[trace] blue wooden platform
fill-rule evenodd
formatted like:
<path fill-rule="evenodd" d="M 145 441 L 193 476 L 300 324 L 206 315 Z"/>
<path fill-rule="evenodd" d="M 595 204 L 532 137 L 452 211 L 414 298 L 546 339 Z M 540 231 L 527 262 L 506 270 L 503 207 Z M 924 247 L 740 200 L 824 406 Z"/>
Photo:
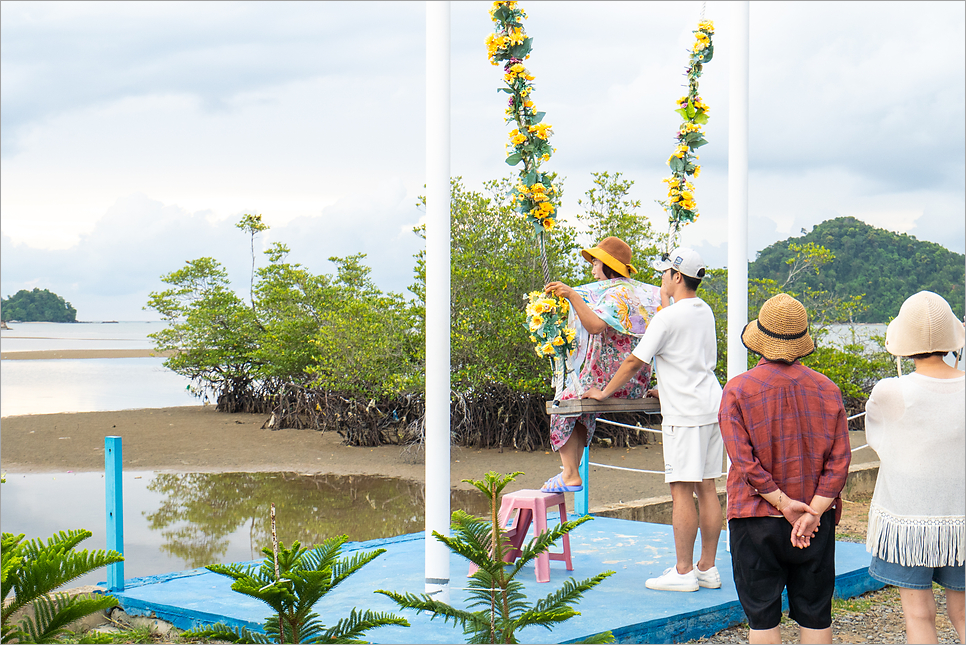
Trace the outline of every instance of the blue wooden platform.
<path fill-rule="evenodd" d="M 551 582 L 536 583 L 532 565 L 520 572 L 531 602 L 556 591 L 568 576 L 583 579 L 609 569 L 617 572 L 588 593 L 577 607 L 582 614 L 550 631 L 535 626 L 516 634 L 522 643 L 569 643 L 609 629 L 621 643 L 680 642 L 709 635 L 743 621 L 744 616 L 736 596 L 729 553 L 725 551 L 725 535 L 722 531 L 717 561 L 723 588 L 689 593 L 652 591 L 643 586 L 646 579 L 660 574 L 675 561 L 671 526 L 599 517 L 578 527 L 570 535 L 575 570 L 567 573 L 562 562 L 551 561 Z M 372 592 L 377 589 L 419 593 L 424 591 L 424 537 L 422 533 L 346 545 L 344 553 L 381 547 L 388 550 L 323 599 L 318 608 L 323 623 L 331 626 L 355 607 L 394 612 L 409 620 L 411 628 L 387 627 L 369 631 L 367 638 L 376 643 L 451 643 L 466 642 L 460 629 L 395 606 L 387 597 Z M 127 580 L 125 592 L 114 594 L 129 615 L 154 615 L 183 629 L 215 622 L 259 628 L 271 610 L 258 601 L 230 591 L 230 580 L 201 568 L 178 573 Z M 845 598 L 883 587 L 868 575 L 869 556 L 863 544 L 838 542 L 836 546 L 836 595 Z M 451 555 L 451 604 L 462 607 L 465 593 L 461 588 L 469 564 L 459 556 Z"/>

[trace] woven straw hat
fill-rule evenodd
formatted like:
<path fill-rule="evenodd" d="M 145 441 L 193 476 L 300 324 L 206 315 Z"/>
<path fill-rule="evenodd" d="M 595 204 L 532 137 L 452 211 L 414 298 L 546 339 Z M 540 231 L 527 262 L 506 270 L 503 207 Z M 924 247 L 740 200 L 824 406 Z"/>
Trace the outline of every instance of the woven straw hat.
<path fill-rule="evenodd" d="M 800 302 L 787 294 L 781 293 L 764 302 L 757 319 L 750 322 L 743 331 L 741 339 L 744 345 L 751 351 L 769 360 L 791 363 L 812 353 L 816 349 L 808 331 L 808 322 L 806 310 Z"/>
<path fill-rule="evenodd" d="M 963 347 L 966 335 L 962 322 L 958 320 L 947 301 L 937 294 L 929 291 L 921 291 L 906 299 L 902 305 L 896 318 L 888 325 L 885 344 L 887 351 L 896 356 L 911 356 L 936 352 L 949 352 Z"/>
<path fill-rule="evenodd" d="M 600 259 L 606 265 L 624 277 L 637 273 L 637 269 L 630 264 L 632 253 L 630 246 L 620 238 L 614 237 L 607 237 L 594 248 L 581 250 L 581 254 L 587 261 L 592 263 L 594 258 Z"/>

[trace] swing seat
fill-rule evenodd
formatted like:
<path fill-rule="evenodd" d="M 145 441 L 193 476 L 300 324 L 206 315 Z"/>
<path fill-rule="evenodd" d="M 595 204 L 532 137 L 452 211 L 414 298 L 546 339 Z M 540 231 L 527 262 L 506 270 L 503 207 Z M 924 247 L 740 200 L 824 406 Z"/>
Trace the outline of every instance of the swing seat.
<path fill-rule="evenodd" d="M 640 412 L 656 414 L 660 414 L 660 401 L 655 398 L 644 398 L 642 399 L 608 399 L 604 401 L 598 401 L 594 399 L 569 399 L 561 401 L 546 401 L 546 414 L 567 414 L 621 412 Z"/>

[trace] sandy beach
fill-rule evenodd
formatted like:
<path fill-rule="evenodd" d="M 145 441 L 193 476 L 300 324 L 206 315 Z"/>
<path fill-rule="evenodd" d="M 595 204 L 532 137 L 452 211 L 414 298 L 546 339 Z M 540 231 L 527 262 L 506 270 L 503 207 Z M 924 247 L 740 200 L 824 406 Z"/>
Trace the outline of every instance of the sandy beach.
<path fill-rule="evenodd" d="M 39 360 L 62 359 L 89 359 L 112 358 L 134 358 L 165 357 L 169 356 L 171 352 L 157 352 L 147 349 L 65 349 L 59 350 L 11 351 L 0 353 L 0 360 Z"/>

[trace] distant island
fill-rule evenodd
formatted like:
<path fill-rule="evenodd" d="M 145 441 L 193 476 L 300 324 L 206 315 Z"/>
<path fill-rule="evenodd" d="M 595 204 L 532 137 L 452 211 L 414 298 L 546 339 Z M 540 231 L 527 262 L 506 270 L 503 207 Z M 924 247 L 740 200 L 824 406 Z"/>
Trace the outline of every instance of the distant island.
<path fill-rule="evenodd" d="M 34 322 L 76 322 L 76 309 L 62 297 L 45 289 L 35 288 L 31 291 L 21 290 L 14 295 L 4 299 L 0 300 L 0 319 L 5 323 L 9 321 Z"/>
<path fill-rule="evenodd" d="M 900 234 L 871 226 L 851 217 L 841 217 L 822 222 L 800 237 L 792 237 L 775 243 L 759 252 L 755 261 L 749 265 L 749 278 L 769 278 L 781 283 L 788 274 L 787 261 L 794 255 L 788 245 L 793 242 L 802 245 L 813 243 L 832 251 L 836 258 L 817 273 L 804 275 L 802 281 L 813 290 L 823 290 L 840 297 L 864 295 L 862 302 L 870 308 L 856 316 L 854 322 L 867 323 L 886 323 L 896 316 L 903 301 L 909 296 L 921 290 L 933 291 L 946 299 L 958 317 L 964 315 L 964 256 L 935 243 L 920 240 L 907 234 Z"/>

